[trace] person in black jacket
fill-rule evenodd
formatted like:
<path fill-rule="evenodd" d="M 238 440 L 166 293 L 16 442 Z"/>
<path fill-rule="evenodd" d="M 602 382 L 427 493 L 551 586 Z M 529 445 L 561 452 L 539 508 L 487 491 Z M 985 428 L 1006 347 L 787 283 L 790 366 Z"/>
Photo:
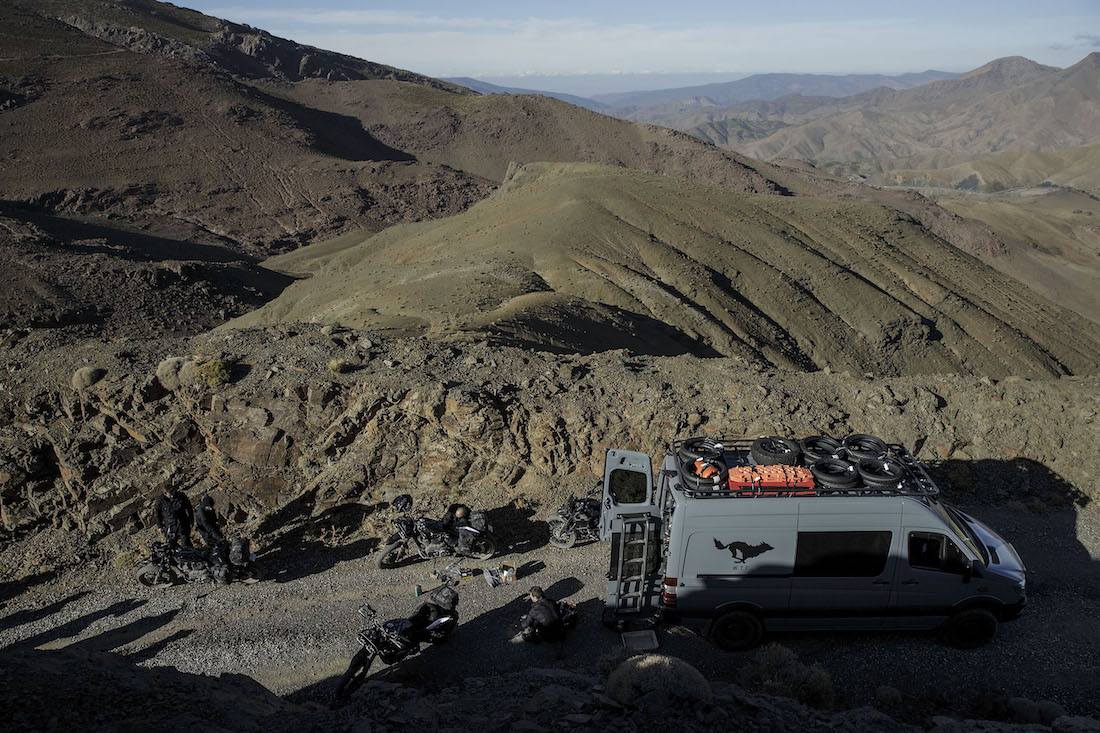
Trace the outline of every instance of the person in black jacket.
<path fill-rule="evenodd" d="M 166 541 L 173 545 L 178 541 L 183 547 L 191 547 L 190 533 L 194 522 L 194 515 L 193 508 L 187 497 L 172 484 L 168 484 L 161 496 L 157 497 L 154 508 L 154 518 L 156 525 L 163 531 Z"/>
<path fill-rule="evenodd" d="M 528 642 L 551 641 L 560 641 L 564 635 L 564 630 L 558 610 L 558 604 L 546 596 L 544 590 L 539 586 L 533 586 L 529 591 L 528 598 L 533 604 L 530 610 L 523 620 L 522 638 Z"/>
<path fill-rule="evenodd" d="M 214 501 L 212 497 L 206 496 L 199 502 L 199 509 L 195 516 L 195 522 L 198 532 L 207 546 L 212 547 L 225 542 L 225 538 L 218 525 L 217 515 L 214 509 Z"/>
<path fill-rule="evenodd" d="M 462 504 L 452 504 L 442 518 L 441 522 L 446 530 L 448 542 L 458 550 L 463 552 L 468 551 L 468 533 L 459 532 L 459 527 L 470 526 L 470 508 Z"/>

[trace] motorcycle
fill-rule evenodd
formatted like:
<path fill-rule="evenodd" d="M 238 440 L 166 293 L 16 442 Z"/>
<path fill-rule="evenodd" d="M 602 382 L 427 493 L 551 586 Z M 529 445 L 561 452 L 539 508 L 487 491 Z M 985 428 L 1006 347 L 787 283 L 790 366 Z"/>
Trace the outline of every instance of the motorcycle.
<path fill-rule="evenodd" d="M 358 613 L 371 624 L 357 635 L 361 649 L 353 656 L 348 669 L 338 682 L 335 694 L 336 705 L 342 705 L 366 680 L 371 666 L 376 657 L 381 659 L 384 664 L 391 665 L 419 652 L 421 643 L 439 644 L 445 641 L 458 624 L 458 613 L 453 606 L 448 610 L 445 604 L 436 604 L 442 614 L 426 625 L 422 624 L 427 604 L 422 605 L 413 617 L 406 619 L 394 619 L 383 622 L 372 622 L 377 613 L 368 603 L 359 608 Z M 458 593 L 454 593 L 455 603 Z M 432 597 L 435 604 L 435 593 Z"/>
<path fill-rule="evenodd" d="M 441 522 L 425 517 L 413 519 L 411 515 L 411 501 L 394 506 L 406 513 L 391 520 L 396 532 L 385 541 L 376 559 L 377 568 L 393 568 L 408 557 L 417 556 L 423 559 L 447 556 L 471 557 L 482 560 L 491 558 L 497 551 L 497 542 L 493 534 L 493 527 L 488 522 L 484 512 L 471 512 L 468 525 L 457 528 L 458 538 L 452 538 Z"/>
<path fill-rule="evenodd" d="M 205 551 L 190 547 L 176 547 L 173 542 L 153 542 L 150 555 L 141 562 L 135 578 L 143 586 L 153 588 L 167 588 L 179 583 L 215 583 L 224 584 L 235 581 L 250 585 L 263 579 L 262 571 L 255 563 L 255 554 L 250 552 L 248 540 L 238 538 L 230 545 L 224 543 Z"/>
<path fill-rule="evenodd" d="M 550 544 L 557 548 L 568 549 L 572 547 L 579 541 L 585 542 L 598 540 L 601 509 L 600 501 L 594 498 L 594 492 L 579 499 L 572 495 L 556 512 L 548 521 L 550 530 Z"/>

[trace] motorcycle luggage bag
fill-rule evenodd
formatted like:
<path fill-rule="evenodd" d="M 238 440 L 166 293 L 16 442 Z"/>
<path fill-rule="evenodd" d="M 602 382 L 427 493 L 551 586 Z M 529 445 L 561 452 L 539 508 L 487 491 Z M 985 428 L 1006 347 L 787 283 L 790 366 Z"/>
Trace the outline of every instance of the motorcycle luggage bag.
<path fill-rule="evenodd" d="M 229 560 L 234 565 L 244 565 L 250 562 L 250 541 L 246 538 L 235 538 L 232 542 L 229 554 Z"/>
<path fill-rule="evenodd" d="M 485 511 L 471 511 L 469 519 L 469 523 L 471 527 L 480 532 L 488 531 L 488 520 Z"/>

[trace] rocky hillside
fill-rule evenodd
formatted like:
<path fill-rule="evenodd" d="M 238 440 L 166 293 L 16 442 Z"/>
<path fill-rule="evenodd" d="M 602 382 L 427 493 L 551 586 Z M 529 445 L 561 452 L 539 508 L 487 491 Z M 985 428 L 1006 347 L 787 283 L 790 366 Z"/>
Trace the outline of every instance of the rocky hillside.
<path fill-rule="evenodd" d="M 1100 343 L 1086 336 L 1087 322 L 1020 289 L 1017 284 L 939 240 L 906 216 L 872 205 L 745 194 L 619 169 L 574 164 L 519 167 L 496 194 L 459 217 L 393 229 L 358 243 L 349 239 L 311 246 L 268 262 L 270 268 L 314 275 L 289 287 L 278 299 L 230 325 L 257 325 L 310 321 L 422 334 L 441 339 L 488 338 L 503 343 L 584 352 L 626 347 L 635 353 L 725 355 L 750 363 L 797 369 L 829 368 L 886 374 L 965 372 L 990 375 L 1094 374 L 1100 364 Z"/>
<path fill-rule="evenodd" d="M 484 344 L 448 345 L 421 339 L 383 340 L 366 332 L 292 325 L 206 334 L 186 341 L 88 341 L 80 348 L 60 346 L 45 332 L 7 333 L 0 358 L 6 378 L 0 404 L 0 497 L 5 530 L 19 536 L 53 524 L 99 541 L 112 536 L 117 542 L 149 525 L 151 501 L 167 474 L 194 492 L 214 492 L 230 520 L 256 528 L 280 508 L 282 521 L 313 516 L 319 526 L 362 521 L 393 494 L 412 491 L 430 512 L 465 494 L 492 508 L 515 502 L 542 502 L 564 476 L 599 477 L 606 448 L 620 445 L 657 453 L 669 438 L 687 433 L 757 434 L 878 433 L 908 443 L 923 460 L 960 460 L 968 475 L 988 459 L 1037 461 L 1089 493 L 1100 466 L 1091 445 L 1100 408 L 1092 377 L 1039 381 L 952 376 L 871 380 L 856 374 L 767 372 L 735 360 L 634 356 L 622 351 L 564 357 Z M 1027 499 L 1046 499 L 1047 487 L 1000 487 Z"/>

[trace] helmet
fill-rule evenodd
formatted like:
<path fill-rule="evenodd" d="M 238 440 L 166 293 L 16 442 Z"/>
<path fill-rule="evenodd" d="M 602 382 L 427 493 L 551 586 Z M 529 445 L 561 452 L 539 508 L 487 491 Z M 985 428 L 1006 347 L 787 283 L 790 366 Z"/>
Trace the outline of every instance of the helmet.
<path fill-rule="evenodd" d="M 413 501 L 411 496 L 407 494 L 402 494 L 395 498 L 392 503 L 393 509 L 402 513 L 410 511 L 412 509 Z"/>
<path fill-rule="evenodd" d="M 204 496 L 200 502 L 200 507 L 214 507 L 214 502 L 213 498 L 207 495 L 208 496 Z"/>
<path fill-rule="evenodd" d="M 429 598 L 432 603 L 445 609 L 452 610 L 457 606 L 459 600 L 459 596 L 457 592 L 448 586 L 444 586 L 435 590 L 430 594 Z"/>

